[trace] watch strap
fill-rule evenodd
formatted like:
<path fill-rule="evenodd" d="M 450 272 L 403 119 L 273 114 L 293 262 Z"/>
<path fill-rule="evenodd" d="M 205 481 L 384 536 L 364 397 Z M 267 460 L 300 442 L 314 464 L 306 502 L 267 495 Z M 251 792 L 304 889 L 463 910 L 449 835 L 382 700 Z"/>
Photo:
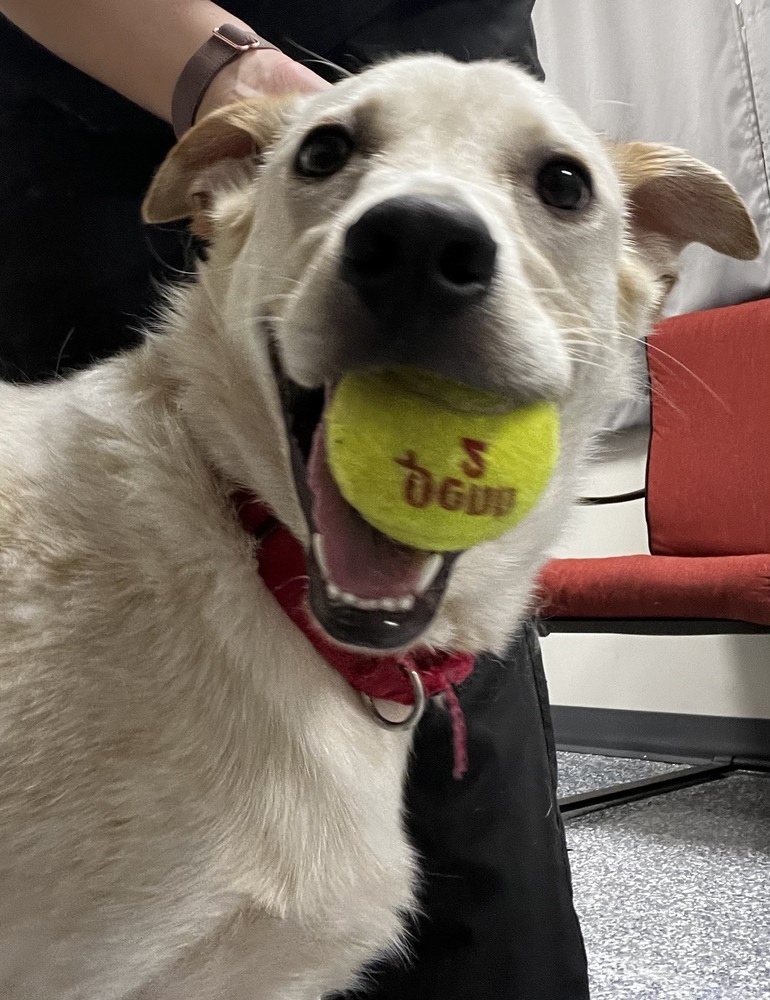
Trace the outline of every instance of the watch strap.
<path fill-rule="evenodd" d="M 213 78 L 225 65 L 249 51 L 278 48 L 255 34 L 233 24 L 224 24 L 214 30 L 210 38 L 196 51 L 183 68 L 175 87 L 172 99 L 172 124 L 176 135 L 179 139 L 193 124 L 202 99 Z"/>

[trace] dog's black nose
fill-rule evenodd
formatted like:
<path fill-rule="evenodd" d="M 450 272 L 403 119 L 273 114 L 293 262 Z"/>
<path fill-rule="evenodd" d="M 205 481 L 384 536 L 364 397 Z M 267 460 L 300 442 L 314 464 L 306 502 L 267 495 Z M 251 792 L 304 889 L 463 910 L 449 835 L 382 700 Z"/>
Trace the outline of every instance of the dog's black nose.
<path fill-rule="evenodd" d="M 497 246 L 484 221 L 467 206 L 431 197 L 401 196 L 383 201 L 368 210 L 347 232 L 342 259 L 342 275 L 379 319 L 386 320 L 404 313 L 455 314 L 484 297 L 494 276 Z"/>

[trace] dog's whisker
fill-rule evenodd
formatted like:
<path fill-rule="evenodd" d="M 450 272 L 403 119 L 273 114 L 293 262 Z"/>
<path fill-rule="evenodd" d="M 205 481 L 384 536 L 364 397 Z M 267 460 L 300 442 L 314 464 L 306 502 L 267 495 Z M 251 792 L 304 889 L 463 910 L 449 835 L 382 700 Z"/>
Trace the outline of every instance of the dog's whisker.
<path fill-rule="evenodd" d="M 54 375 L 59 376 L 64 353 L 77 327 L 73 326 L 66 335 L 59 350 L 54 370 Z"/>
<path fill-rule="evenodd" d="M 686 365 L 659 347 L 654 342 L 654 333 L 647 341 L 647 348 L 657 352 L 680 368 L 684 372 L 694 378 L 721 405 L 730 412 L 724 401 L 703 379 L 698 376 Z M 615 354 L 622 354 L 622 350 L 614 345 L 597 339 L 586 333 L 583 339 L 583 331 L 580 331 L 582 339 Z M 637 337 L 619 330 L 606 331 L 611 336 L 630 341 L 635 345 L 640 344 L 643 338 Z M 665 394 L 661 397 L 678 412 L 682 413 L 674 402 Z M 565 343 L 570 347 L 581 342 L 567 339 Z"/>
<path fill-rule="evenodd" d="M 299 51 L 303 52 L 311 58 L 300 60 L 304 63 L 315 63 L 321 65 L 327 66 L 340 73 L 343 78 L 351 78 L 356 74 L 340 66 L 329 59 L 297 42 L 290 37 L 286 40 L 295 48 Z"/>
<path fill-rule="evenodd" d="M 574 363 L 581 364 L 604 370 L 609 370 L 609 366 L 592 360 L 572 355 L 570 355 L 569 360 Z"/>
<path fill-rule="evenodd" d="M 615 105 L 623 107 L 632 108 L 634 107 L 633 103 L 619 100 L 615 99 L 608 99 L 594 98 L 594 103 L 598 104 Z"/>
<path fill-rule="evenodd" d="M 308 582 L 309 578 L 307 574 L 303 574 L 287 579 L 274 587 L 275 591 L 278 592 L 286 587 L 299 582 Z"/>
<path fill-rule="evenodd" d="M 692 369 L 668 352 L 664 350 L 654 343 L 654 332 L 647 340 L 646 345 L 648 349 L 656 352 L 669 361 L 692 378 L 722 406 L 728 413 L 732 412 L 729 406 L 723 398 L 703 379 L 695 373 Z M 620 336 L 639 342 L 638 338 L 635 338 L 628 334 L 619 331 Z"/>

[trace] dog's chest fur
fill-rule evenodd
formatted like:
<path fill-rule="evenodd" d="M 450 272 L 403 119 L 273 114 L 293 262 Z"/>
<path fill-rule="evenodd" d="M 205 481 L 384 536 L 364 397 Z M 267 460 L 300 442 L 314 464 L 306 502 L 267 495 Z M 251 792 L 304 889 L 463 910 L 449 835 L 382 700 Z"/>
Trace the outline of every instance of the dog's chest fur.
<path fill-rule="evenodd" d="M 0 669 L 4 796 L 0 808 L 0 928 L 10 959 L 1 964 L 3 998 L 152 996 L 305 997 L 342 983 L 362 960 L 397 936 L 397 912 L 410 904 L 411 858 L 401 829 L 400 804 L 408 738 L 376 729 L 356 696 L 285 617 L 258 578 L 251 543 L 160 390 L 149 389 L 136 403 L 133 366 L 143 363 L 136 354 L 38 397 L 1 386 L 0 416 L 10 429 L 2 444 L 0 491 Z M 59 951 L 55 945 L 65 927 L 69 944 Z"/>

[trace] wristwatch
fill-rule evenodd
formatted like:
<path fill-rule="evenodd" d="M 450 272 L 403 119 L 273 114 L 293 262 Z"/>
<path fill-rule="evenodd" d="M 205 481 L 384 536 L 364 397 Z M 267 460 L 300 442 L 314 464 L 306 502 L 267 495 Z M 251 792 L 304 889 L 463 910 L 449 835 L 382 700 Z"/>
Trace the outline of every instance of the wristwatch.
<path fill-rule="evenodd" d="M 184 67 L 176 84 L 172 99 L 172 124 L 176 135 L 179 139 L 192 125 L 205 92 L 216 74 L 227 64 L 247 52 L 262 49 L 278 49 L 273 45 L 258 36 L 253 32 L 247 31 L 236 25 L 228 23 L 214 29 L 210 38 L 193 54 Z"/>

